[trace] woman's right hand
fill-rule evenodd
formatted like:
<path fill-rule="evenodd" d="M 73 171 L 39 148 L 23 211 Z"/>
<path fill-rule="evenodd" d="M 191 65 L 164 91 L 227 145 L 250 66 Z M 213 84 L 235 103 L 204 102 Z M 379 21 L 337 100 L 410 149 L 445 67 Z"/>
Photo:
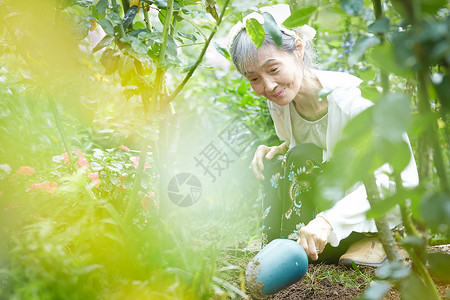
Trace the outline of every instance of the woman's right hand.
<path fill-rule="evenodd" d="M 265 179 L 262 173 L 263 169 L 264 171 L 264 166 L 263 159 L 271 160 L 275 155 L 280 154 L 284 154 L 288 151 L 288 146 L 284 143 L 278 146 L 274 146 L 270 147 L 265 145 L 260 145 L 257 149 L 251 164 L 252 169 L 257 179 L 263 180 Z"/>

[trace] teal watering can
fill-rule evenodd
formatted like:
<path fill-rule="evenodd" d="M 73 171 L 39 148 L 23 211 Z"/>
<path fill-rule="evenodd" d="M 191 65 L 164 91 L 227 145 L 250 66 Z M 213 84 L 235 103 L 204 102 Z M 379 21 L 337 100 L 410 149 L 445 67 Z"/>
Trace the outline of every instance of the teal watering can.
<path fill-rule="evenodd" d="M 273 294 L 300 280 L 306 273 L 308 265 L 308 257 L 302 246 L 292 240 L 284 239 L 275 239 L 262 249 L 249 263 L 246 269 L 246 279 L 248 288 L 253 297 L 258 298 L 262 298 L 267 295 Z"/>

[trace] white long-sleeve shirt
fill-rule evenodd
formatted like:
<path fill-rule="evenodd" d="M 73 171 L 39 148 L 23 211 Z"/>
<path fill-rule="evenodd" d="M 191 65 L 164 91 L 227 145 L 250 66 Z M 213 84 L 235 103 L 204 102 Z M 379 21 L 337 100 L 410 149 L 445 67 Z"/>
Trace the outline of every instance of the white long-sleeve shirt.
<path fill-rule="evenodd" d="M 338 141 L 345 126 L 352 118 L 373 104 L 372 102 L 362 97 L 358 87 L 362 80 L 349 74 L 338 72 L 316 70 L 316 74 L 323 88 L 331 93 L 327 94 L 328 110 L 325 121 L 328 123 L 324 127 L 324 120 L 308 124 L 295 119 L 294 115 L 297 113 L 293 105 L 280 106 L 268 100 L 269 111 L 274 122 L 277 135 L 282 140 L 291 148 L 298 144 L 312 142 L 321 147 L 326 146 L 323 152 L 323 161 L 328 161 L 331 157 L 335 146 Z M 349 192 L 331 208 L 318 214 L 327 220 L 333 229 L 327 241 L 333 246 L 338 246 L 339 242 L 354 232 L 377 232 L 374 220 L 366 218 L 366 213 L 370 208 L 364 184 L 360 184 Z M 412 187 L 418 185 L 418 177 L 416 165 L 411 150 L 411 159 L 408 166 L 401 173 L 404 187 Z M 375 172 L 376 181 L 379 188 L 391 189 L 395 186 L 386 173 L 390 173 L 390 166 L 385 164 Z M 390 229 L 401 223 L 399 208 L 397 207 L 386 215 Z M 306 135 L 299 131 L 306 127 L 298 128 L 300 124 L 309 128 L 311 134 Z M 405 132 L 404 137 L 409 146 L 408 138 Z M 307 140 L 297 140 L 301 138 Z"/>

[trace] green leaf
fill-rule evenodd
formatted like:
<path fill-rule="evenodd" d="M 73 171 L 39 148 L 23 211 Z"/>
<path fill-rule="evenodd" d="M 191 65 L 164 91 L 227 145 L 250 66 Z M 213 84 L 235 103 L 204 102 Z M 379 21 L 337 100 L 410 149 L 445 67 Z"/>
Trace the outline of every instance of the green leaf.
<path fill-rule="evenodd" d="M 282 46 L 282 33 L 272 15 L 266 12 L 263 13 L 264 20 L 264 24 L 263 26 L 266 32 L 270 35 L 273 40 L 278 46 Z"/>
<path fill-rule="evenodd" d="M 214 42 L 213 44 L 215 48 L 219 53 L 220 54 L 228 60 L 230 60 L 230 55 L 227 50 L 227 49 L 218 44 L 219 43 Z"/>
<path fill-rule="evenodd" d="M 351 15 L 356 16 L 360 15 L 364 8 L 364 5 L 363 0 L 341 0 L 340 3 L 343 9 L 347 14 Z"/>
<path fill-rule="evenodd" d="M 382 138 L 376 142 L 376 147 L 381 155 L 381 159 L 385 162 L 389 163 L 396 172 L 402 171 L 409 163 L 411 158 L 411 154 L 410 149 L 408 145 L 404 140 L 400 140 L 397 142 L 393 143 Z"/>
<path fill-rule="evenodd" d="M 432 229 L 438 231 L 445 233 L 448 233 L 450 230 L 449 222 L 450 218 L 450 195 L 443 193 L 435 193 L 430 195 L 425 196 L 421 204 L 421 211 L 422 217 L 427 225 Z"/>
<path fill-rule="evenodd" d="M 373 102 L 375 102 L 381 95 L 380 91 L 378 90 L 376 86 L 371 86 L 367 85 L 363 84 L 365 85 L 360 86 L 361 92 L 363 97 L 372 101 Z M 363 76 L 360 76 L 361 79 L 363 79 Z M 370 80 L 372 80 L 371 78 Z"/>
<path fill-rule="evenodd" d="M 386 17 L 382 17 L 374 22 L 368 26 L 368 31 L 375 34 L 386 33 L 389 31 L 390 25 L 390 20 Z"/>
<path fill-rule="evenodd" d="M 119 60 L 118 71 L 121 78 L 125 79 L 135 74 L 135 72 L 134 59 L 131 57 L 127 55 L 122 55 Z M 121 165 L 116 165 L 116 168 L 120 169 Z"/>
<path fill-rule="evenodd" d="M 310 18 L 315 11 L 317 10 L 317 6 L 309 6 L 311 7 L 307 7 L 297 10 L 296 10 L 283 22 L 283 26 L 287 28 L 292 28 L 299 27 L 308 23 Z"/>
<path fill-rule="evenodd" d="M 438 10 L 445 7 L 447 4 L 448 6 L 448 0 L 422 0 L 421 2 L 420 0 L 421 9 L 422 11 L 427 13 L 431 15 L 435 15 Z"/>
<path fill-rule="evenodd" d="M 383 298 L 389 290 L 390 288 L 390 284 L 389 282 L 381 281 L 372 281 L 369 286 L 363 294 L 358 300 L 378 300 Z"/>
<path fill-rule="evenodd" d="M 105 32 L 105 33 L 109 35 L 113 35 L 114 33 L 114 28 L 110 21 L 106 19 L 102 19 L 97 21 L 97 23 L 101 25 L 101 26 Z"/>
<path fill-rule="evenodd" d="M 397 193 L 393 196 L 388 197 L 374 204 L 372 204 L 370 209 L 366 214 L 366 216 L 369 220 L 370 218 L 379 219 L 383 216 L 390 210 L 396 206 L 396 205 L 404 203 L 404 201 L 408 198 L 409 198 L 410 193 L 404 192 L 401 194 Z"/>
<path fill-rule="evenodd" d="M 409 235 L 407 236 L 401 240 L 401 244 L 407 251 L 411 252 L 413 249 L 419 251 L 425 250 L 425 244 L 423 240 L 420 237 L 412 235 Z"/>
<path fill-rule="evenodd" d="M 246 21 L 246 30 L 249 36 L 251 41 L 259 48 L 262 46 L 265 40 L 265 32 L 263 27 L 256 19 L 252 18 L 251 18 Z"/>
<path fill-rule="evenodd" d="M 134 184 L 133 180 L 129 179 L 127 179 L 122 182 L 123 187 L 127 189 L 131 189 L 132 188 Z"/>
<path fill-rule="evenodd" d="M 147 190 L 149 186 L 148 187 L 148 182 L 145 180 L 141 180 L 140 185 L 141 188 L 145 190 Z"/>
<path fill-rule="evenodd" d="M 421 135 L 432 126 L 435 124 L 436 120 L 436 115 L 430 112 L 431 113 L 427 113 L 413 114 L 412 117 L 412 123 L 411 127 L 408 132 L 412 137 L 418 137 Z"/>
<path fill-rule="evenodd" d="M 410 152 L 409 147 L 405 141 L 403 136 L 409 127 L 411 120 L 411 116 L 408 97 L 399 93 L 394 94 L 388 94 L 380 98 L 374 108 L 374 128 L 376 137 L 377 137 L 374 145 L 377 150 L 377 153 L 381 154 L 381 158 L 384 162 L 388 162 L 396 171 L 401 171 L 407 166 L 410 160 Z"/>
<path fill-rule="evenodd" d="M 132 23 L 137 13 L 138 7 L 139 6 L 133 5 L 127 11 L 124 17 L 123 22 L 123 26 L 125 29 L 129 27 Z"/>
<path fill-rule="evenodd" d="M 176 33 L 181 37 L 186 38 L 192 41 L 193 42 L 194 42 L 198 39 L 197 38 L 195 35 L 181 32 Z"/>
<path fill-rule="evenodd" d="M 365 53 L 367 49 L 378 44 L 379 44 L 380 40 L 376 37 L 364 37 L 359 39 L 358 39 L 353 48 L 353 50 L 350 54 L 348 58 L 348 62 L 351 66 L 352 65 L 356 64 L 359 60 Z"/>
<path fill-rule="evenodd" d="M 245 107 L 247 105 L 251 105 L 253 100 L 253 97 L 250 95 L 244 95 L 241 100 L 240 105 L 241 107 Z"/>
<path fill-rule="evenodd" d="M 374 113 L 374 118 L 376 129 L 382 137 L 392 142 L 397 142 L 402 140 L 403 133 L 408 129 L 411 122 L 410 101 L 406 95 L 399 93 L 385 95 L 380 98 L 375 106 Z"/>
<path fill-rule="evenodd" d="M 245 95 L 247 92 L 247 84 L 246 80 L 242 79 L 240 84 L 237 90 L 238 94 L 241 96 Z"/>
<path fill-rule="evenodd" d="M 84 21 L 70 27 L 70 33 L 72 38 L 76 40 L 81 40 L 85 38 L 88 35 L 90 27 L 91 27 L 91 23 L 89 22 Z"/>
<path fill-rule="evenodd" d="M 402 296 L 401 299 L 404 300 L 429 299 L 435 299 L 435 298 L 430 289 L 425 285 L 421 279 L 416 276 L 413 272 L 412 274 L 400 282 L 400 292 Z"/>
<path fill-rule="evenodd" d="M 122 20 L 120 16 L 117 12 L 112 12 L 108 14 L 107 13 L 108 18 L 113 22 L 117 24 L 121 24 L 122 22 Z"/>
<path fill-rule="evenodd" d="M 404 265 L 400 262 L 394 261 L 396 262 L 389 262 L 379 267 L 376 271 L 376 276 L 381 279 L 385 280 L 390 279 L 397 280 L 402 279 L 408 276 L 411 272 L 411 268 L 405 265 Z"/>
<path fill-rule="evenodd" d="M 429 253 L 427 254 L 428 258 L 428 262 L 430 267 L 433 274 L 441 279 L 449 281 L 450 279 L 450 255 L 447 253 Z"/>
<path fill-rule="evenodd" d="M 119 186 L 121 185 L 121 181 L 119 180 L 120 179 L 114 176 L 110 176 L 110 180 L 113 185 L 115 186 Z"/>
<path fill-rule="evenodd" d="M 140 40 L 136 38 L 133 38 L 131 44 L 132 49 L 138 53 L 145 54 L 147 53 L 148 49 L 147 45 L 143 42 Z"/>
<path fill-rule="evenodd" d="M 169 35 L 167 41 L 166 50 L 167 54 L 173 57 L 176 57 L 177 55 L 177 51 L 178 47 L 175 41 L 172 36 Z"/>
<path fill-rule="evenodd" d="M 167 0 L 155 0 L 154 2 L 158 8 L 163 9 L 167 9 Z M 174 10 L 179 10 L 180 8 L 180 6 L 178 2 L 174 1 Z"/>
<path fill-rule="evenodd" d="M 135 21 L 133 25 L 133 27 L 135 30 L 144 29 L 142 30 L 146 29 L 146 26 L 144 22 L 140 21 Z"/>
<path fill-rule="evenodd" d="M 96 172 L 97 171 L 99 171 L 103 169 L 103 168 L 99 163 L 95 162 L 91 162 L 90 166 L 92 170 Z"/>
<path fill-rule="evenodd" d="M 151 32 L 151 33 L 147 30 L 143 31 L 140 31 L 138 35 L 139 39 L 146 40 L 147 40 L 158 43 L 162 43 L 161 38 L 161 33 L 159 32 Z"/>
<path fill-rule="evenodd" d="M 109 5 L 109 1 L 107 0 L 99 0 L 95 7 L 96 12 L 100 15 L 104 15 L 106 10 L 106 7 L 107 9 Z"/>
<path fill-rule="evenodd" d="M 444 113 L 450 111 L 450 102 L 447 100 L 450 99 L 450 75 L 446 74 L 441 78 L 443 79 L 438 82 L 433 81 L 437 94 L 439 97 L 441 101 L 441 103 L 443 107 Z"/>
<path fill-rule="evenodd" d="M 114 40 L 115 36 L 113 35 L 107 35 L 93 48 L 92 52 L 94 53 L 98 51 L 111 44 Z"/>
<path fill-rule="evenodd" d="M 392 46 L 386 42 L 373 48 L 368 56 L 370 63 L 383 70 L 388 74 L 392 73 L 404 77 L 410 77 L 410 70 L 404 69 L 398 66 L 397 60 L 394 54 Z"/>
<path fill-rule="evenodd" d="M 78 0 L 80 1 L 76 1 L 76 2 L 79 6 L 88 7 L 91 5 L 92 5 L 93 1 L 94 0 Z"/>

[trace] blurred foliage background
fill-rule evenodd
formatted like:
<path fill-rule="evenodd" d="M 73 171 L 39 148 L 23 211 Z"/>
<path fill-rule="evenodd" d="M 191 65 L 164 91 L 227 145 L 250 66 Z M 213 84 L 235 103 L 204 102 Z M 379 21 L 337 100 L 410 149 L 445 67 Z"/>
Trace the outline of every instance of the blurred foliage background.
<path fill-rule="evenodd" d="M 400 238 L 410 254 L 417 257 L 414 272 L 405 271 L 403 278 L 394 278 L 395 270 L 407 267 L 394 265 L 379 278 L 417 287 L 425 296 L 431 289 L 420 263 L 429 260 L 436 275 L 449 268 L 448 257 L 427 256 L 426 244 L 449 243 L 449 146 L 448 118 L 450 45 L 450 22 L 447 1 L 329 1 L 309 0 L 287 1 L 103 0 L 14 1 L 0 0 L 0 280 L 0 299 L 163 299 L 246 298 L 243 270 L 227 260 L 226 251 L 245 248 L 249 243 L 260 238 L 261 207 L 258 183 L 248 167 L 258 144 L 278 145 L 265 100 L 252 93 L 250 86 L 230 65 L 225 47 L 228 30 L 248 12 L 269 4 L 286 3 L 304 16 L 298 23 L 307 23 L 316 28 L 317 62 L 321 68 L 351 73 L 363 79 L 362 95 L 376 103 L 376 110 L 349 127 L 349 138 L 342 143 L 338 157 L 352 149 L 361 156 L 370 155 L 374 162 L 342 182 L 325 177 L 329 185 L 346 186 L 364 178 L 385 158 L 401 171 L 404 148 L 395 131 L 408 130 L 421 177 L 421 185 L 413 190 L 401 190 L 376 206 L 371 213 L 378 219 L 396 204 L 405 205 L 405 216 L 411 217 L 415 228 Z M 180 207 L 171 202 L 167 194 L 170 181 L 179 173 L 190 173 L 201 182 L 201 193 L 192 206 Z M 351 128 L 375 128 L 373 143 L 349 143 L 359 132 Z M 237 152 L 230 141 L 242 141 Z M 236 137 L 233 128 L 239 128 L 245 135 Z M 230 278 L 230 271 L 240 274 L 238 278 Z M 392 125 L 388 131 L 380 122 Z M 212 154 L 217 158 L 205 162 Z M 191 190 L 179 191 L 191 195 Z"/>

